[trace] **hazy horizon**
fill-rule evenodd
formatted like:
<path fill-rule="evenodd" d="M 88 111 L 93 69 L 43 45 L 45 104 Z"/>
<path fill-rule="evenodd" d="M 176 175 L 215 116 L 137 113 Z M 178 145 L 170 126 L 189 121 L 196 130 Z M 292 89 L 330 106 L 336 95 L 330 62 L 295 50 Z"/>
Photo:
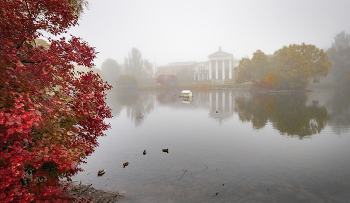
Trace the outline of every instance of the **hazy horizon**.
<path fill-rule="evenodd" d="M 119 64 L 124 64 L 124 59 L 134 46 L 142 53 L 142 57 L 159 66 L 174 62 L 193 61 L 208 61 L 207 56 L 217 51 L 220 45 L 223 51 L 232 53 L 235 59 L 239 59 L 243 57 L 251 57 L 254 52 L 259 49 L 266 54 L 271 54 L 286 45 L 306 43 L 313 44 L 322 49 L 328 49 L 333 41 L 335 35 L 343 31 L 350 34 L 350 28 L 348 24 L 350 1 L 319 1 L 313 0 L 299 1 L 279 1 L 275 0 L 263 1 L 254 0 L 250 1 L 163 1 L 159 0 L 151 1 L 131 1 L 109 0 L 103 1 L 89 0 L 90 5 L 79 21 L 80 25 L 69 30 L 69 34 L 81 37 L 99 52 L 95 61 L 97 68 L 101 68 L 101 64 L 108 58 L 116 59 Z"/>

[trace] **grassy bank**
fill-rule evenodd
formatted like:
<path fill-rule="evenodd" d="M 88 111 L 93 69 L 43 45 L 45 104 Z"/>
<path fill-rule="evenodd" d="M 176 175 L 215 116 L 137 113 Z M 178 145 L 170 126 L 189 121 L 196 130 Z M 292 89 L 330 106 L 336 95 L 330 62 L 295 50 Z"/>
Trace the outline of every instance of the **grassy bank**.
<path fill-rule="evenodd" d="M 201 90 L 206 91 L 204 90 L 219 89 L 228 89 L 233 88 L 231 89 L 237 88 L 241 89 L 243 88 L 247 88 L 247 89 L 252 85 L 249 83 L 239 84 L 231 82 L 229 83 L 222 83 L 224 84 L 216 83 L 194 83 L 196 84 L 190 83 L 177 84 L 169 85 L 147 85 L 139 86 L 138 89 L 141 90 L 171 90 L 169 89 L 182 90 L 186 89 L 193 90 Z"/>
<path fill-rule="evenodd" d="M 137 87 L 131 89 L 134 90 L 138 90 L 142 91 L 149 90 L 187 90 L 185 89 L 192 90 L 199 90 L 204 91 L 226 89 L 246 89 L 253 92 L 263 92 L 267 93 L 268 92 L 274 93 L 281 92 L 306 92 L 310 90 L 317 89 L 325 89 L 346 88 L 350 88 L 347 86 L 340 86 L 339 84 L 329 83 L 310 83 L 305 89 L 299 90 L 286 90 L 268 89 L 255 86 L 252 85 L 252 82 L 248 82 L 239 84 L 234 82 L 215 83 L 205 82 L 200 83 L 187 83 L 167 85 L 141 85 Z"/>

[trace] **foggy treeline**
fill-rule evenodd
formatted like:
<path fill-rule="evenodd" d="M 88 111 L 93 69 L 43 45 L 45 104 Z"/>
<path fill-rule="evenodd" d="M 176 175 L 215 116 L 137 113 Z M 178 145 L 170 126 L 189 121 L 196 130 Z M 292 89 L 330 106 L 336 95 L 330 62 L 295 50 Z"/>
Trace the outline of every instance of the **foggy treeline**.
<path fill-rule="evenodd" d="M 129 84 L 129 82 L 125 83 L 125 81 L 138 80 L 132 83 L 133 85 L 138 84 L 154 84 L 154 75 L 153 64 L 148 61 L 147 59 L 143 59 L 140 51 L 136 48 L 132 48 L 131 52 L 128 53 L 128 57 L 125 57 L 124 64 L 120 65 L 116 60 L 109 58 L 104 61 L 101 66 L 101 69 L 105 76 L 105 80 L 112 86 L 124 86 Z"/>
<path fill-rule="evenodd" d="M 293 44 L 285 46 L 278 50 L 272 55 L 267 55 L 260 50 L 255 51 L 252 58 L 243 58 L 239 61 L 239 65 L 234 68 L 236 83 L 250 82 L 254 82 L 254 86 L 260 88 L 291 90 L 305 89 L 309 83 L 321 83 L 344 85 L 350 85 L 350 35 L 344 31 L 334 36 L 334 41 L 328 50 L 319 49 L 314 45 L 302 43 L 301 45 Z M 137 81 L 132 84 L 148 85 L 156 83 L 153 64 L 146 59 L 143 59 L 140 51 L 136 48 L 132 48 L 128 55 L 124 60 L 124 64 L 119 64 L 116 60 L 109 58 L 102 63 L 101 69 L 105 79 L 110 85 L 114 86 L 127 85 L 122 81 L 128 81 L 133 80 L 131 77 L 126 80 L 125 77 L 116 82 L 120 75 L 131 75 L 135 77 Z M 187 82 L 186 77 L 188 77 L 187 69 L 176 74 L 177 82 Z"/>
<path fill-rule="evenodd" d="M 333 63 L 333 66 L 330 71 L 330 74 L 333 78 L 333 82 L 338 82 L 342 84 L 345 84 L 350 85 L 350 35 L 345 33 L 345 30 L 334 37 L 334 41 L 331 46 L 332 47 L 327 50 L 327 52 L 330 58 Z"/>
<path fill-rule="evenodd" d="M 110 85 L 114 85 L 117 78 L 120 74 L 121 70 L 121 67 L 116 60 L 108 58 L 103 62 L 101 66 L 101 70 L 105 75 L 105 79 Z"/>
<path fill-rule="evenodd" d="M 277 89 L 303 89 L 310 83 L 308 82 L 318 83 L 329 74 L 327 81 L 341 85 L 350 85 L 350 36 L 343 31 L 335 36 L 331 47 L 326 52 L 323 50 L 318 48 L 314 45 L 302 43 L 301 45 L 294 44 L 287 46 L 285 46 L 278 50 L 272 55 L 267 55 L 259 49 L 253 55 L 252 59 L 246 58 L 241 59 L 238 66 L 234 68 L 236 77 L 235 80 L 239 83 L 251 81 L 257 87 Z"/>

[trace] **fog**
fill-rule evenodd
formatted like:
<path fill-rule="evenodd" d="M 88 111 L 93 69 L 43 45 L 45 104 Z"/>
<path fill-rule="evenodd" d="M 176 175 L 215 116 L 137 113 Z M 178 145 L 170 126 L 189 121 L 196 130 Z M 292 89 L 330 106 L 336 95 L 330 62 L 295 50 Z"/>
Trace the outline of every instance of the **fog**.
<path fill-rule="evenodd" d="M 119 64 L 122 64 L 129 51 L 134 47 L 140 50 L 143 58 L 157 65 L 164 65 L 172 62 L 189 61 L 208 61 L 207 56 L 215 52 L 221 46 L 222 50 L 233 54 L 235 60 L 247 56 L 251 57 L 253 52 L 260 48 L 265 54 L 272 54 L 282 46 L 295 43 L 299 44 L 303 42 L 315 45 L 319 48 L 327 49 L 331 46 L 334 36 L 342 31 L 349 33 L 350 29 L 348 21 L 350 17 L 348 10 L 350 6 L 350 1 L 344 0 L 329 1 L 311 0 L 303 0 L 283 1 L 275 0 L 263 1 L 257 0 L 243 1 L 185 1 L 181 0 L 171 1 L 156 0 L 152 1 L 90 0 L 90 7 L 79 21 L 80 26 L 70 29 L 69 34 L 81 37 L 99 52 L 95 64 L 100 68 L 103 61 L 109 58 L 117 60 Z"/>
<path fill-rule="evenodd" d="M 105 78 L 108 83 L 112 85 L 114 85 L 118 76 L 119 76 L 121 67 L 120 66 L 117 61 L 116 61 L 112 59 L 107 59 L 102 63 L 101 68 L 102 72 L 105 74 Z"/>
<path fill-rule="evenodd" d="M 100 53 L 94 63 L 107 75 L 111 75 L 104 70 L 103 64 L 110 60 L 115 60 L 123 67 L 130 67 L 134 64 L 140 64 L 132 68 L 122 68 L 121 72 L 134 75 L 132 80 L 147 91 L 134 91 L 136 84 L 130 88 L 118 80 L 114 88 L 108 92 L 107 103 L 112 108 L 111 128 L 105 137 L 99 140 L 100 145 L 84 166 L 86 172 L 76 175 L 76 181 L 88 181 L 98 188 L 124 191 L 128 202 L 167 202 L 213 202 L 212 198 L 217 198 L 218 202 L 284 202 L 298 202 L 300 197 L 309 202 L 344 202 L 350 199 L 349 178 L 349 148 L 349 90 L 345 88 L 335 92 L 329 83 L 318 83 L 332 64 L 328 62 L 317 66 L 317 72 L 311 72 L 311 58 L 308 62 L 301 54 L 295 55 L 299 75 L 293 74 L 277 75 L 278 82 L 275 87 L 273 74 L 266 77 L 269 69 L 261 68 L 252 69 L 253 74 L 237 82 L 231 90 L 230 80 L 222 87 L 209 78 L 204 82 L 195 79 L 191 88 L 187 88 L 186 73 L 177 72 L 179 86 L 169 87 L 176 79 L 157 77 L 148 84 L 140 79 L 148 79 L 138 67 L 142 68 L 141 58 L 157 66 L 169 64 L 194 64 L 173 62 L 208 61 L 208 56 L 219 50 L 233 54 L 236 65 L 243 56 L 251 58 L 259 49 L 265 54 L 256 54 L 256 60 L 267 66 L 245 66 L 246 67 L 275 67 L 279 70 L 294 70 L 291 65 L 282 63 L 291 52 L 302 48 L 280 49 L 291 44 L 311 44 L 327 52 L 338 35 L 339 42 L 348 42 L 349 37 L 350 1 L 129 1 L 90 1 L 90 9 L 83 15 L 79 26 L 71 29 L 69 33 L 83 38 Z M 336 82 L 348 81 L 343 73 L 348 73 L 344 62 L 349 62 L 346 54 L 333 47 L 332 53 L 334 61 L 332 70 Z M 254 94 L 264 85 L 262 78 L 274 87 L 271 94 Z M 104 179 L 86 175 L 103 167 L 110 173 Z M 220 72 L 216 68 L 216 80 L 223 83 L 230 76 L 230 70 Z M 195 96 L 190 99 L 179 98 L 182 89 L 191 89 Z M 256 82 L 248 92 L 248 84 L 239 85 L 248 81 Z M 277 57 L 266 56 L 278 50 L 282 53 Z M 120 167 L 126 161 L 131 162 L 127 169 Z M 286 93 L 292 88 L 304 93 Z M 160 151 L 168 147 L 172 152 L 164 154 Z M 140 153 L 147 148 L 147 157 Z M 301 80 L 288 80 L 297 77 Z M 306 86 L 311 90 L 303 91 Z M 203 67 L 200 62 L 196 67 Z M 152 85 L 156 82 L 161 85 Z"/>

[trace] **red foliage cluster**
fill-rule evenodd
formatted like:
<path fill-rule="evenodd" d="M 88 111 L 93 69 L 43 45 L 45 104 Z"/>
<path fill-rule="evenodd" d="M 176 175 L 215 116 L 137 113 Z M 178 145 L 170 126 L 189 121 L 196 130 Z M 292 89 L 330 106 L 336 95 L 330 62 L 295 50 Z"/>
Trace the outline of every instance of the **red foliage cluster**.
<path fill-rule="evenodd" d="M 58 40 L 48 39 L 51 44 L 49 47 L 36 46 L 34 40 L 41 36 L 41 32 L 45 31 L 56 36 L 65 32 L 70 27 L 76 25 L 78 17 L 67 0 L 0 0 L 0 104 L 0 202 L 11 202 L 72 201 L 64 196 L 66 188 L 60 181 L 61 177 L 68 179 L 82 169 L 77 166 L 98 146 L 97 139 L 109 126 L 103 119 L 111 117 L 110 111 L 105 102 L 105 93 L 110 87 L 102 81 L 100 77 L 91 71 L 87 73 L 75 74 L 72 62 L 89 67 L 93 66 L 92 62 L 96 54 L 95 50 L 79 38 L 73 37 L 69 40 L 62 38 Z"/>
<path fill-rule="evenodd" d="M 261 82 L 255 81 L 254 83 L 254 87 L 255 86 L 263 88 L 270 88 L 270 85 L 266 82 L 265 81 Z"/>
<path fill-rule="evenodd" d="M 175 84 L 177 83 L 177 77 L 174 75 L 160 75 L 156 78 L 156 82 L 162 85 L 166 85 Z"/>

